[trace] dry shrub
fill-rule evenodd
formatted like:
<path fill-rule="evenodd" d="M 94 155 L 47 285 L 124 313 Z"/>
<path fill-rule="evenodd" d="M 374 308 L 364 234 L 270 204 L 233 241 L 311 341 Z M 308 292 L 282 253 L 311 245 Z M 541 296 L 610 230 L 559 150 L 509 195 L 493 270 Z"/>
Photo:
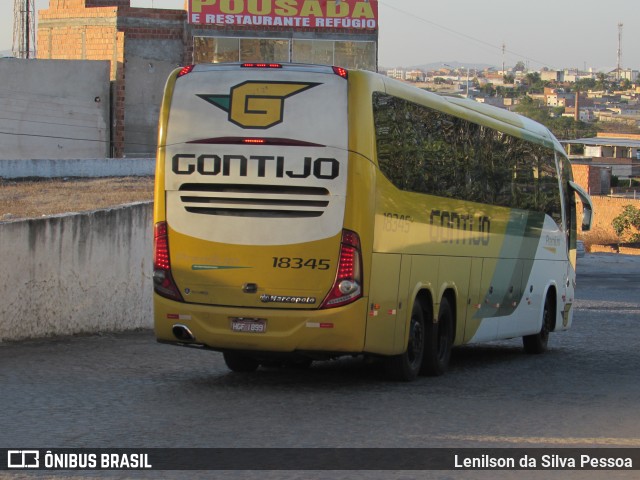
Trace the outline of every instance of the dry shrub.
<path fill-rule="evenodd" d="M 618 238 L 615 234 L 612 229 L 605 229 L 601 227 L 594 227 L 591 231 L 587 232 L 581 232 L 578 237 L 584 241 L 586 250 L 588 251 L 592 251 L 592 245 L 604 245 L 613 244 L 618 242 Z"/>

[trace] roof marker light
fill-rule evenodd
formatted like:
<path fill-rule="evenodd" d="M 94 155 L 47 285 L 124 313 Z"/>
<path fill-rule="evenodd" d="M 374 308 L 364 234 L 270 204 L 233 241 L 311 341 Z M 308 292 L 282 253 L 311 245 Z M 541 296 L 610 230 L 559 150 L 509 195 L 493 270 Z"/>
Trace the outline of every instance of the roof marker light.
<path fill-rule="evenodd" d="M 273 68 L 275 69 L 282 68 L 282 64 L 272 63 L 243 63 L 240 67 L 247 68 Z"/>
<path fill-rule="evenodd" d="M 192 72 L 195 67 L 195 65 L 187 65 L 189 66 L 184 66 L 179 72 L 177 76 L 177 78 L 179 78 L 188 74 Z"/>
<path fill-rule="evenodd" d="M 336 66 L 334 66 L 332 67 L 335 74 L 345 79 L 349 78 L 348 77 L 348 71 L 344 68 Z"/>

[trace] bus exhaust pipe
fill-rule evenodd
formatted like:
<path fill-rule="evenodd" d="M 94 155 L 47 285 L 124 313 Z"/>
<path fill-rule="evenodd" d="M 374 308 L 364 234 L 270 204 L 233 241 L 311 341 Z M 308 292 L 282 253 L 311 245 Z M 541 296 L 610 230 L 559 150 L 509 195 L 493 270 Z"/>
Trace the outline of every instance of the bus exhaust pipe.
<path fill-rule="evenodd" d="M 186 342 L 191 342 L 195 341 L 195 337 L 188 327 L 181 324 L 177 324 L 172 327 L 172 333 L 178 340 Z"/>

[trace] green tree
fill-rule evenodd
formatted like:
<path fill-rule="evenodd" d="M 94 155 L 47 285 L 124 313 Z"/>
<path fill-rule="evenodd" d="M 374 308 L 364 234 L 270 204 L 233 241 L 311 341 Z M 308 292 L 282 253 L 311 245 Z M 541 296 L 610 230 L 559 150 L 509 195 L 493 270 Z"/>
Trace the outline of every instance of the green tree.
<path fill-rule="evenodd" d="M 593 90 L 596 85 L 596 80 L 592 78 L 583 78 L 576 81 L 571 89 L 577 92 L 585 92 L 589 90 Z"/>
<path fill-rule="evenodd" d="M 542 102 L 535 100 L 528 96 L 524 96 L 515 108 L 516 112 L 543 124 L 548 125 L 551 118 L 546 108 L 543 107 Z"/>
<path fill-rule="evenodd" d="M 532 72 L 527 74 L 523 79 L 522 83 L 525 87 L 527 92 L 532 93 L 541 93 L 544 91 L 544 87 L 549 83 L 542 80 L 539 72 Z"/>
<path fill-rule="evenodd" d="M 629 241 L 630 242 L 640 242 L 640 210 L 632 205 L 625 205 L 623 209 L 622 213 L 612 220 L 612 225 L 616 234 L 621 242 Z"/>
<path fill-rule="evenodd" d="M 610 83 L 608 79 L 606 74 L 605 74 L 601 72 L 597 74 L 597 78 L 594 87 L 595 90 L 608 91 L 610 88 Z"/>
<path fill-rule="evenodd" d="M 619 84 L 619 88 L 622 90 L 628 90 L 632 88 L 632 84 L 629 79 L 625 79 L 622 79 Z"/>
<path fill-rule="evenodd" d="M 489 96 L 494 96 L 495 92 L 494 87 L 492 83 L 486 83 L 486 84 L 480 87 L 480 91 Z"/>
<path fill-rule="evenodd" d="M 574 138 L 592 137 L 596 135 L 597 130 L 594 125 L 580 121 L 576 122 L 573 118 L 561 116 L 561 109 L 555 109 L 553 118 L 550 114 L 551 109 L 547 108 L 539 101 L 533 100 L 530 96 L 526 96 L 521 99 L 520 104 L 516 106 L 515 111 L 544 125 L 551 130 L 556 137 L 561 140 L 568 140 Z"/>

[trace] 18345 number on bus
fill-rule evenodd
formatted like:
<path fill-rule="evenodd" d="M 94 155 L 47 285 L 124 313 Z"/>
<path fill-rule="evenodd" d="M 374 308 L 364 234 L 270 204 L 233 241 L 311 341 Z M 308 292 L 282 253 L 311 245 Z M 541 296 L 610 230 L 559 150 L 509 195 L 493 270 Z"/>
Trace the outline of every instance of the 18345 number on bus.
<path fill-rule="evenodd" d="M 305 268 L 323 270 L 328 270 L 330 267 L 330 259 L 321 259 L 311 258 L 307 259 L 298 257 L 272 257 L 273 263 L 273 268 L 292 269 L 300 269 Z"/>
<path fill-rule="evenodd" d="M 413 218 L 408 215 L 403 215 L 396 213 L 384 213 L 383 230 L 389 232 L 408 233 L 413 222 Z"/>

